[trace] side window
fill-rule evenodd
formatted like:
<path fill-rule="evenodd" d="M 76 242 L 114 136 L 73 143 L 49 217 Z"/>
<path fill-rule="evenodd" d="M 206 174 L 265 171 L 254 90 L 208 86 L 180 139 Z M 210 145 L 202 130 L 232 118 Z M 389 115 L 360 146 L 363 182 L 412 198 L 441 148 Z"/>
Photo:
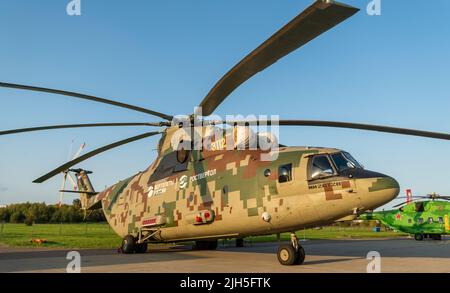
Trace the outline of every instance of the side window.
<path fill-rule="evenodd" d="M 411 224 L 412 223 L 412 219 L 408 219 L 408 223 Z"/>
<path fill-rule="evenodd" d="M 418 224 L 422 224 L 424 220 L 422 219 L 424 218 L 418 218 Z"/>
<path fill-rule="evenodd" d="M 283 183 L 287 182 L 292 181 L 292 164 L 285 164 L 287 165 L 283 165 L 279 166 L 278 173 L 278 179 L 279 183 Z"/>
<path fill-rule="evenodd" d="M 441 225 L 442 223 L 443 225 L 444 221 L 442 217 L 438 217 L 438 220 Z"/>
<path fill-rule="evenodd" d="M 309 179 L 313 180 L 331 176 L 334 175 L 334 172 L 328 156 L 324 155 L 319 155 L 311 158 L 311 162 L 309 166 L 308 175 L 309 173 Z"/>
<path fill-rule="evenodd" d="M 428 218 L 428 223 L 431 224 L 433 224 L 433 218 L 431 217 Z"/>

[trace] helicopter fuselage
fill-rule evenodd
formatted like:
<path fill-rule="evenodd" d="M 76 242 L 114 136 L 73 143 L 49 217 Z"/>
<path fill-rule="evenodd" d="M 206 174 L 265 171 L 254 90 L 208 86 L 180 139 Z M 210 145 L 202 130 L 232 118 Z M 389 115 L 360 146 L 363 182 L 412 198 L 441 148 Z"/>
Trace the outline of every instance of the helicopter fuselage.
<path fill-rule="evenodd" d="M 116 233 L 123 237 L 128 234 L 137 235 L 143 231 L 153 232 L 152 241 L 171 242 L 191 240 L 230 238 L 294 231 L 304 228 L 329 224 L 343 217 L 380 206 L 388 202 L 398 195 L 400 185 L 393 179 L 385 175 L 360 168 L 351 168 L 340 172 L 329 155 L 342 152 L 336 149 L 300 147 L 284 147 L 279 150 L 278 158 L 273 161 L 262 161 L 260 158 L 263 152 L 259 150 L 227 150 L 211 152 L 200 160 L 196 160 L 193 154 L 182 164 L 177 161 L 175 151 L 160 157 L 146 170 L 116 184 L 97 195 L 96 200 L 101 201 L 104 212 L 109 223 Z M 314 169 L 313 160 L 318 157 L 318 161 L 329 160 L 331 168 L 323 175 L 312 178 Z"/>

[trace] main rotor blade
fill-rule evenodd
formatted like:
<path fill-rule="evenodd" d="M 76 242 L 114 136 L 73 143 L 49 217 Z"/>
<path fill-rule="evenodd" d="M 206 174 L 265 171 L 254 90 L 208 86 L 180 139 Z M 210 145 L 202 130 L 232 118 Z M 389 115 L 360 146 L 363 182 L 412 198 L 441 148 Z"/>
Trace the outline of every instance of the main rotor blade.
<path fill-rule="evenodd" d="M 442 200 L 446 200 L 450 201 L 450 197 L 442 196 L 444 197 L 440 197 L 434 198 L 424 197 L 413 199 L 412 200 L 403 202 L 392 207 L 395 208 L 405 204 L 421 200 L 425 199 L 434 200 L 438 199 Z"/>
<path fill-rule="evenodd" d="M 46 126 L 27 128 L 8 130 L 4 131 L 0 131 L 0 136 L 3 135 L 15 134 L 19 133 L 45 130 L 60 129 L 73 128 L 96 127 L 108 127 L 131 126 L 161 126 L 164 124 L 158 123 L 93 123 L 89 124 L 78 124 L 60 125 L 56 125 Z"/>
<path fill-rule="evenodd" d="M 441 199 L 450 200 L 450 196 L 443 196 L 439 195 L 431 196 L 433 195 L 430 195 L 426 196 L 415 196 L 411 198 L 415 200 L 426 199 Z M 395 199 L 407 199 L 407 197 L 398 197 Z"/>
<path fill-rule="evenodd" d="M 281 58 L 287 55 L 356 13 L 359 9 L 332 1 L 318 0 L 272 36 L 256 49 L 248 55 L 219 80 L 200 104 L 202 108 L 202 115 L 206 116 L 211 114 L 221 103 L 225 98 L 239 86 L 257 73 L 272 65 Z"/>
<path fill-rule="evenodd" d="M 41 177 L 33 181 L 35 183 L 41 183 L 64 171 L 68 170 L 71 167 L 83 161 L 96 155 L 101 153 L 119 146 L 145 138 L 156 135 L 162 132 L 149 132 L 143 134 L 122 140 L 102 147 L 94 150 L 83 155 L 60 166 L 52 171 Z"/>
<path fill-rule="evenodd" d="M 42 92 L 50 93 L 68 96 L 89 100 L 102 103 L 113 105 L 119 107 L 125 108 L 144 113 L 160 117 L 166 120 L 171 121 L 173 116 L 154 111 L 144 108 L 124 103 L 107 99 L 97 97 L 68 91 L 39 87 L 0 82 L 0 87 L 10 88 Z"/>
<path fill-rule="evenodd" d="M 354 129 L 373 131 L 413 136 L 423 137 L 446 140 L 450 140 L 450 134 L 446 133 L 433 132 L 411 129 L 392 127 L 387 126 L 353 123 L 343 122 L 329 121 L 307 120 L 280 120 L 277 122 L 279 126 L 303 126 L 326 127 Z M 235 124 L 240 125 L 256 125 L 262 121 L 250 120 L 248 121 L 226 121 L 226 123 L 231 125 Z M 267 123 L 267 125 L 271 125 L 270 120 L 262 124 Z"/>
<path fill-rule="evenodd" d="M 411 203 L 412 202 L 420 200 L 418 199 L 414 199 L 412 200 L 403 202 L 399 204 L 393 206 L 393 208 L 396 208 L 405 204 Z"/>
<path fill-rule="evenodd" d="M 405 135 L 423 137 L 446 140 L 450 140 L 450 134 L 446 133 L 441 133 L 418 130 L 377 125 L 344 122 L 324 121 L 302 120 L 280 120 L 279 126 L 306 126 L 329 127 L 355 129 L 373 131 Z"/>

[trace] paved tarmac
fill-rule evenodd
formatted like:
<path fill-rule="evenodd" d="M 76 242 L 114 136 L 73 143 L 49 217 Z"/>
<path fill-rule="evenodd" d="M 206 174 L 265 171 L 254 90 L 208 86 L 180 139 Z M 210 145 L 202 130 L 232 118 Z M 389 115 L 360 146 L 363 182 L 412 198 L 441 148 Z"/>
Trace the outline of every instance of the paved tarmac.
<path fill-rule="evenodd" d="M 189 246 L 177 246 L 151 247 L 146 254 L 123 255 L 112 249 L 86 249 L 78 250 L 81 256 L 81 272 L 178 272 L 187 273 L 202 272 L 245 273 L 266 272 L 270 273 L 295 272 L 303 273 L 316 272 L 342 272 L 365 273 L 370 260 L 366 258 L 369 251 L 377 251 L 381 254 L 380 272 L 443 272 L 450 273 L 450 237 L 440 241 L 427 240 L 419 242 L 411 239 L 335 240 L 314 240 L 301 242 L 307 255 L 304 265 L 295 266 L 283 266 L 279 264 L 276 255 L 278 243 L 246 243 L 247 247 L 239 248 L 232 246 L 233 242 L 221 243 L 217 251 L 193 251 Z M 66 272 L 66 268 L 69 262 L 66 258 L 68 250 L 45 249 L 25 249 L 0 247 L 0 272 Z"/>

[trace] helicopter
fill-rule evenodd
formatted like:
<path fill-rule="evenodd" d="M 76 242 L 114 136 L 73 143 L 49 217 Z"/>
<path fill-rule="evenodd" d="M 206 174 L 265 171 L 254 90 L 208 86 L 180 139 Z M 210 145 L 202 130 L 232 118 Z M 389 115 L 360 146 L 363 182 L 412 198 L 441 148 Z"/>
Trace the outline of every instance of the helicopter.
<path fill-rule="evenodd" d="M 398 209 L 361 214 L 359 218 L 363 220 L 377 220 L 383 224 L 395 230 L 414 235 L 415 240 L 421 241 L 425 238 L 430 238 L 433 240 L 441 240 L 443 235 L 450 235 L 450 202 L 449 204 L 450 196 L 442 196 L 434 193 L 423 196 L 415 197 L 416 199 L 399 204 L 393 207 L 402 206 Z"/>
<path fill-rule="evenodd" d="M 241 239 L 245 237 L 291 232 L 291 241 L 278 247 L 277 258 L 282 265 L 303 264 L 306 254 L 294 231 L 306 228 L 330 224 L 339 219 L 381 206 L 395 198 L 399 192 L 399 183 L 393 178 L 382 173 L 366 170 L 348 151 L 332 148 L 285 146 L 277 142 L 277 138 L 269 133 L 251 131 L 253 127 L 262 125 L 328 127 L 375 131 L 445 140 L 450 140 L 450 134 L 369 124 L 310 120 L 207 120 L 221 103 L 239 86 L 253 76 L 355 14 L 359 9 L 333 1 L 317 0 L 243 59 L 221 78 L 203 99 L 194 114 L 174 116 L 138 106 L 85 94 L 41 87 L 0 82 L 0 87 L 62 95 L 116 106 L 158 117 L 164 121 L 140 123 L 99 123 L 43 126 L 2 131 L 0 135 L 14 134 L 35 131 L 84 127 L 110 127 L 139 126 L 158 127 L 159 131 L 152 131 L 118 141 L 81 155 L 33 181 L 39 184 L 63 172 L 74 173 L 78 179 L 78 188 L 83 208 L 89 210 L 102 208 L 108 222 L 114 231 L 123 239 L 121 249 L 123 253 L 145 253 L 149 243 L 170 243 L 194 241 L 196 250 L 215 250 L 219 239 Z M 72 167 L 105 151 L 156 135 L 161 135 L 157 149 L 157 156 L 147 169 L 122 180 L 100 192 L 94 190 L 89 178 L 90 171 Z"/>

